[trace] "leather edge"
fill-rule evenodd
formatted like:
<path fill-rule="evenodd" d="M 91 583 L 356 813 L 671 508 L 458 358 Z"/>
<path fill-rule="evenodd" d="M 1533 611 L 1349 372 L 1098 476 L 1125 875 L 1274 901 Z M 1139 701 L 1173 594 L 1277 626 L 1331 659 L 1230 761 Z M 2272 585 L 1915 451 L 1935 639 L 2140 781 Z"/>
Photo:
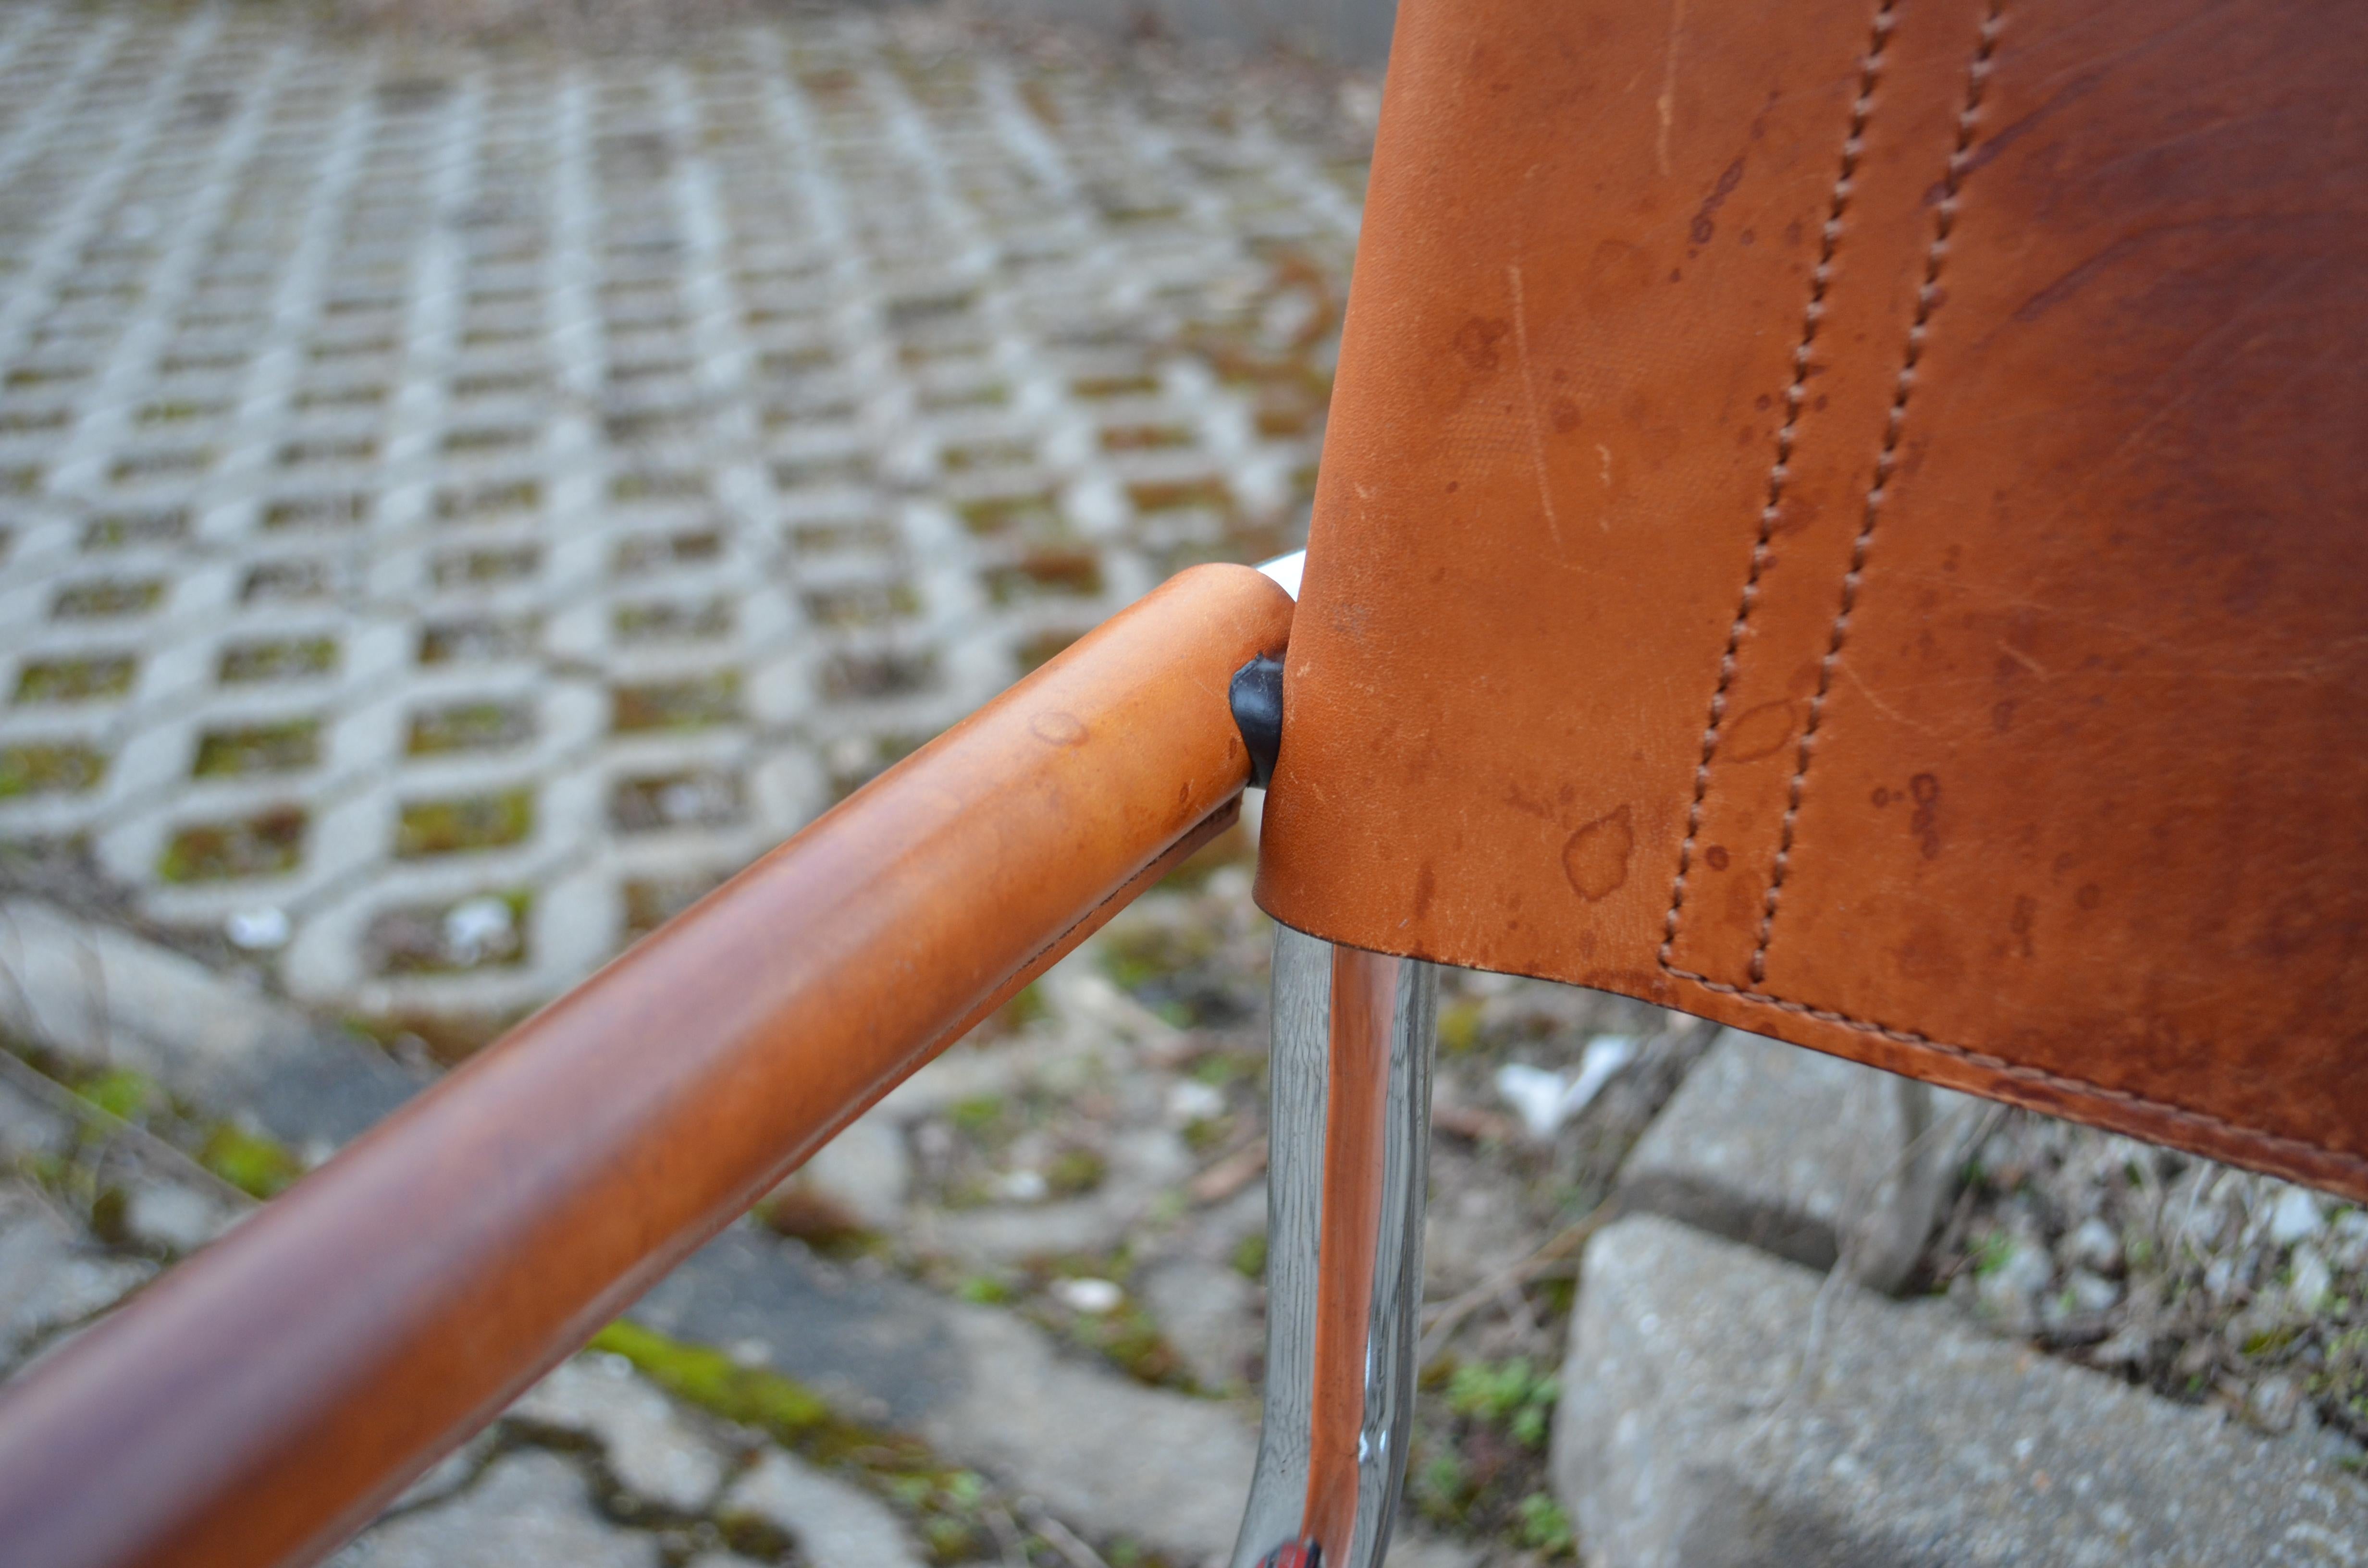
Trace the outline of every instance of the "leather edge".
<path fill-rule="evenodd" d="M 1583 981 L 1549 973 L 1528 976 L 1620 994 L 1900 1074 L 2294 1181 L 2352 1200 L 2368 1204 L 2368 1159 L 1990 1055 L 1983 1051 L 1854 1020 L 1784 999 L 1750 994 L 1675 972 L 1656 971 L 1648 974 L 1596 975 Z M 1455 959 L 1409 947 L 1315 929 L 1269 908 L 1261 888 L 1258 901 L 1269 916 L 1309 937 L 1454 966 Z"/>

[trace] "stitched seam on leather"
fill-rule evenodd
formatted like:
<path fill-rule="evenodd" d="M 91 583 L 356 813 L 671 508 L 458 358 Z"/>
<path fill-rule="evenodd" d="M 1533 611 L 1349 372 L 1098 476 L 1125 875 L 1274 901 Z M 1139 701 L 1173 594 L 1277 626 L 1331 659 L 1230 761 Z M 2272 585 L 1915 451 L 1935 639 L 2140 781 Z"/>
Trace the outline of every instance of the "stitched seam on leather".
<path fill-rule="evenodd" d="M 1764 905 L 1759 940 L 1747 970 L 1754 985 L 1765 983 L 1767 956 L 1785 881 L 1816 742 L 1891 479 L 1895 472 L 1905 419 L 1931 318 L 1941 298 L 1939 281 L 1946 258 L 1963 179 L 1969 164 L 1981 104 L 2001 25 L 2003 0 L 1990 0 L 1968 70 L 1966 91 L 1944 177 L 1902 364 L 1849 567 L 1842 580 L 1840 600 L 1804 725 Z"/>
<path fill-rule="evenodd" d="M 2144 1109 L 2173 1123 L 2230 1135 L 2259 1145 L 2368 1174 L 2368 1160 L 2102 1084 L 1994 1056 L 1980 1051 L 1722 981 L 1675 965 L 1673 955 L 1694 844 L 1700 830 L 1713 756 L 1744 631 L 1757 597 L 1804 397 L 1807 369 L 1872 97 L 1898 0 L 1886 0 L 1877 13 L 1812 286 L 1774 466 L 1747 579 L 1725 649 L 1695 776 L 1695 788 L 1658 958 L 1664 971 L 1711 992 L 1944 1055 L 2012 1080 Z M 1785 860 L 1792 843 L 1816 725 L 1843 641 L 1885 483 L 1890 474 L 1926 324 L 1937 301 L 1937 282 L 2003 13 L 2002 0 L 1991 0 L 1968 76 L 1967 97 L 1960 117 L 1909 343 L 1867 507 L 1802 747 L 1780 841 L 1779 859 L 1751 968 L 1754 983 L 1764 980 L 1765 958 Z"/>
<path fill-rule="evenodd" d="M 1776 451 L 1747 575 L 1723 653 L 1695 772 L 1694 790 L 1658 955 L 1662 967 L 1670 969 L 1694 845 L 1701 828 L 1714 753 L 1739 657 L 1740 641 L 1755 606 L 1782 497 L 1812 361 L 1812 351 L 1820 324 L 1864 136 L 1899 0 L 1884 0 L 1875 17 L 1842 145 L 1804 318 L 1801 338 L 1793 352 L 1792 380 L 1784 394 L 1786 414 L 1776 436 Z"/>
<path fill-rule="evenodd" d="M 2014 1062 L 1915 1031 L 1896 1028 L 1715 980 L 1702 974 L 1672 967 L 1668 972 L 1713 992 L 1943 1054 L 2011 1079 L 2038 1084 L 2087 1096 L 2138 1107 L 2181 1124 L 2238 1135 L 2268 1147 L 2337 1162 L 2349 1168 L 2368 1174 L 2368 1159 L 2337 1151 L 2308 1141 L 2269 1132 L 2244 1124 L 2053 1071 Z"/>

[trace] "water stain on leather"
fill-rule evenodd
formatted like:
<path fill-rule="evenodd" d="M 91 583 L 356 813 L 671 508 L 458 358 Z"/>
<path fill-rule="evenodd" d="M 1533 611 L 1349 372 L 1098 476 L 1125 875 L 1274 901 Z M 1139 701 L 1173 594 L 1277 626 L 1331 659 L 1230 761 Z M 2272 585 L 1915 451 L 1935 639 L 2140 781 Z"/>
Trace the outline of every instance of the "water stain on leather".
<path fill-rule="evenodd" d="M 1613 812 L 1581 826 L 1566 841 L 1562 856 L 1565 875 L 1582 900 L 1593 903 L 1610 895 L 1626 883 L 1635 844 L 1630 806 L 1623 804 Z"/>
<path fill-rule="evenodd" d="M 1930 922 L 1918 925 L 1893 951 L 1898 975 L 1912 982 L 1952 984 L 1964 979 L 1964 963 L 1952 931 L 1942 923 Z"/>
<path fill-rule="evenodd" d="M 1745 158 L 1739 155 L 1721 174 L 1712 192 L 1706 196 L 1690 225 L 1689 239 L 1695 247 L 1709 244 L 1715 233 L 1714 216 L 1739 184 L 1745 169 Z"/>
<path fill-rule="evenodd" d="M 1466 319 L 1454 335 L 1452 345 L 1457 354 L 1471 369 L 1479 372 L 1489 372 L 1499 369 L 1501 358 L 1498 346 L 1511 332 L 1510 324 L 1504 319 L 1474 316 Z"/>
<path fill-rule="evenodd" d="M 1087 727 L 1073 715 L 1064 711 L 1054 710 L 1038 714 L 1030 722 L 1029 728 L 1031 734 L 1049 744 L 1066 747 L 1080 744 L 1087 739 Z"/>
<path fill-rule="evenodd" d="M 1938 858 L 1942 850 L 1937 818 L 1937 809 L 1941 792 L 1940 783 L 1935 774 L 1924 773 L 1914 776 L 1910 782 L 1910 794 L 1916 804 L 1909 829 L 1918 837 L 1921 856 L 1929 860 Z"/>
<path fill-rule="evenodd" d="M 1716 753 L 1717 759 L 1736 763 L 1747 763 L 1762 759 L 1782 751 L 1795 733 L 1795 717 L 1790 700 L 1779 699 L 1756 706 L 1743 713 L 1728 727 Z"/>

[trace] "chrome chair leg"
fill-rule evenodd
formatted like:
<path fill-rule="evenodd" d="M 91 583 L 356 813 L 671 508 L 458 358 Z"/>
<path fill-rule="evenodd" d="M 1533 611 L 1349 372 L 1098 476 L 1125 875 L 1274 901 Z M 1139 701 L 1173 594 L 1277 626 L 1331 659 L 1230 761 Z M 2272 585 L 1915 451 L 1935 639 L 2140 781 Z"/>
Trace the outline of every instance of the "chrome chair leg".
<path fill-rule="evenodd" d="M 1437 970 L 1431 964 L 1339 947 L 1279 927 L 1274 964 L 1268 1260 L 1269 1319 L 1265 1409 L 1258 1460 L 1232 1568 L 1320 1561 L 1323 1568 L 1373 1568 L 1385 1552 L 1406 1467 L 1417 1367 Z"/>

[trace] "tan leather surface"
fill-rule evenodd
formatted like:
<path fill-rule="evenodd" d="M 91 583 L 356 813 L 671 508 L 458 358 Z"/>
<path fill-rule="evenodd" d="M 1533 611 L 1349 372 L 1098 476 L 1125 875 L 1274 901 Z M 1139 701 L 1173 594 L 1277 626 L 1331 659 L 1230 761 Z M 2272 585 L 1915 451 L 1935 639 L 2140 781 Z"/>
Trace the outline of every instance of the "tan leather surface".
<path fill-rule="evenodd" d="M 1287 676 L 1283 745 L 1266 817 L 1260 901 L 1315 935 L 1384 951 L 1592 984 L 2367 1197 L 2368 1193 L 2368 6 L 2186 0 L 1756 0 L 1736 4 L 1404 0 Z"/>
<path fill-rule="evenodd" d="M 1225 697 L 1233 670 L 1283 645 L 1293 611 L 1283 590 L 1247 567 L 1211 564 L 1183 573 L 873 782 L 413 1103 L 8 1390 L 0 1405 L 0 1562 L 63 1568 L 248 1568 L 318 1561 L 437 1456 L 480 1425 L 863 1109 L 1233 817 L 1249 765 Z"/>

